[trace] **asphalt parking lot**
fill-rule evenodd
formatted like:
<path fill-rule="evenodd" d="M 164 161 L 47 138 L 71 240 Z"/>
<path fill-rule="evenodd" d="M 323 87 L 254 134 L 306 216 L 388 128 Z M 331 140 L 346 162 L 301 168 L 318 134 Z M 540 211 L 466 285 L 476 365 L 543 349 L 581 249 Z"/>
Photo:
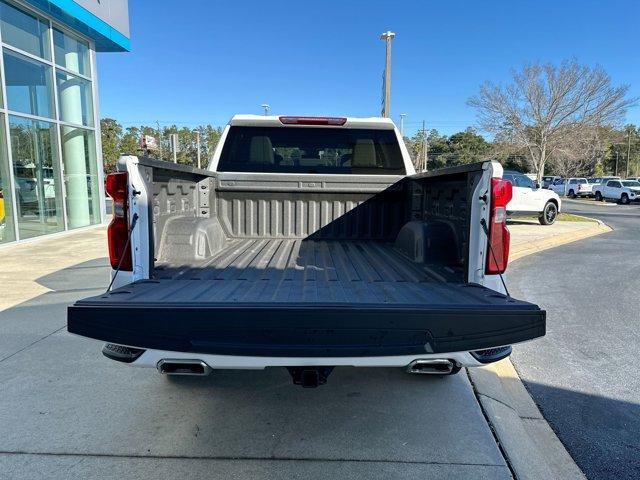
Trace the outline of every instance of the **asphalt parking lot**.
<path fill-rule="evenodd" d="M 109 274 L 106 259 L 100 258 L 46 275 L 37 282 L 52 291 L 0 312 L 3 335 L 0 339 L 0 477 L 13 479 L 160 478 L 391 478 L 511 478 L 509 470 L 480 409 L 466 374 L 443 378 L 408 375 L 397 369 L 337 368 L 326 385 L 312 391 L 293 386 L 285 369 L 217 372 L 208 378 L 166 378 L 151 370 L 135 369 L 107 360 L 99 353 L 101 344 L 66 334 L 65 307 L 76 299 L 102 292 Z"/>
<path fill-rule="evenodd" d="M 640 367 L 640 308 L 638 291 L 640 268 L 640 205 L 599 204 L 592 201 L 563 200 L 564 211 L 597 218 L 614 228 L 611 232 L 533 255 L 517 261 L 508 268 L 511 293 L 537 303 L 548 311 L 547 335 L 539 341 L 518 346 L 511 357 L 520 376 L 544 415 L 576 462 L 590 479 L 635 479 L 640 478 Z"/>

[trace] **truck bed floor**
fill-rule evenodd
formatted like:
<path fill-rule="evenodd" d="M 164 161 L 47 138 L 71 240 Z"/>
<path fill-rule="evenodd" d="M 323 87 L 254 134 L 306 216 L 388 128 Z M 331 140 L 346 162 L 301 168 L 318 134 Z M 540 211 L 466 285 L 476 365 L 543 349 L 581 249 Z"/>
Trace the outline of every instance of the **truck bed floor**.
<path fill-rule="evenodd" d="M 434 273 L 406 258 L 389 243 L 366 241 L 319 241 L 308 239 L 233 239 L 220 253 L 198 264 L 180 265 L 163 264 L 156 268 L 155 279 L 123 287 L 120 294 L 108 296 L 114 301 L 126 300 L 128 304 L 149 302 L 165 304 L 212 303 L 303 303 L 334 304 L 419 305 L 431 308 L 437 305 L 494 305 L 496 292 L 474 285 L 462 284 L 467 288 L 445 283 Z"/>

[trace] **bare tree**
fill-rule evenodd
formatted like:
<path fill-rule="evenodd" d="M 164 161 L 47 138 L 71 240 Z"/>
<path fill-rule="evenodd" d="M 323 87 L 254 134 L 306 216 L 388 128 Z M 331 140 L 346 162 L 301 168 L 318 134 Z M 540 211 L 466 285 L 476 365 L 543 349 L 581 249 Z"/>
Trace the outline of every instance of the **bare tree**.
<path fill-rule="evenodd" d="M 573 177 L 582 174 L 588 170 L 592 172 L 595 166 L 598 149 L 597 129 L 586 127 L 574 130 L 572 135 L 568 135 L 556 149 L 553 158 L 553 162 L 554 172 L 565 177 Z"/>
<path fill-rule="evenodd" d="M 544 174 L 545 165 L 556 156 L 566 155 L 573 139 L 581 137 L 581 131 L 604 125 L 614 125 L 624 117 L 627 109 L 637 103 L 637 98 L 627 98 L 628 84 L 613 88 L 609 75 L 599 66 L 591 67 L 579 64 L 574 60 L 566 60 L 558 66 L 550 64 L 528 64 L 519 72 L 512 72 L 512 83 L 502 87 L 486 81 L 481 87 L 479 94 L 469 99 L 468 104 L 477 109 L 480 123 L 484 129 L 510 141 L 527 151 L 539 181 Z"/>

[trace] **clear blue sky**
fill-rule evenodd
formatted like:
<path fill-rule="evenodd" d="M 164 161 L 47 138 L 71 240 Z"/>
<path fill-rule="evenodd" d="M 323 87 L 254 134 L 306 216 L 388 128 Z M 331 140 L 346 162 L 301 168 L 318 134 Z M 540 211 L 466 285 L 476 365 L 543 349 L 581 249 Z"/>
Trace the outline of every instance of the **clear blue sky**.
<path fill-rule="evenodd" d="M 393 45 L 392 117 L 398 122 L 398 113 L 406 113 L 407 134 L 416 130 L 424 118 L 428 126 L 450 134 L 475 123 L 475 113 L 465 103 L 484 80 L 507 81 L 511 69 L 529 61 L 559 61 L 573 56 L 585 64 L 601 64 L 612 77 L 614 84 L 630 83 L 632 96 L 640 96 L 640 44 L 638 35 L 640 4 L 637 0 L 619 1 L 560 0 L 494 1 L 334 1 L 208 1 L 204 0 L 172 1 L 130 0 L 132 51 L 128 53 L 107 53 L 97 55 L 102 116 L 113 116 L 126 126 L 159 120 L 163 124 L 193 125 L 207 123 L 223 126 L 234 113 L 261 113 L 260 104 L 270 102 L 273 114 L 304 114 L 366 116 L 379 115 L 385 43 L 378 39 L 380 33 L 390 28 L 396 35 Z M 628 122 L 640 123 L 639 108 L 628 113 Z"/>

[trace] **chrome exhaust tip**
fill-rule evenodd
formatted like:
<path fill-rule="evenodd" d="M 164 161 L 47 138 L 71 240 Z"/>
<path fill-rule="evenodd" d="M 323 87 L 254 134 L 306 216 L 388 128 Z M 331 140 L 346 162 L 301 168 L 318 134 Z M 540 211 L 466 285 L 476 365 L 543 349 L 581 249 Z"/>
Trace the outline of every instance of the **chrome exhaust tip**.
<path fill-rule="evenodd" d="M 406 368 L 407 373 L 418 374 L 445 375 L 451 374 L 454 368 L 454 363 L 447 359 L 419 359 L 411 362 Z"/>
<path fill-rule="evenodd" d="M 185 359 L 162 359 L 157 364 L 157 369 L 161 374 L 172 375 L 199 376 L 205 376 L 211 373 L 212 369 L 207 363 L 201 360 Z"/>

